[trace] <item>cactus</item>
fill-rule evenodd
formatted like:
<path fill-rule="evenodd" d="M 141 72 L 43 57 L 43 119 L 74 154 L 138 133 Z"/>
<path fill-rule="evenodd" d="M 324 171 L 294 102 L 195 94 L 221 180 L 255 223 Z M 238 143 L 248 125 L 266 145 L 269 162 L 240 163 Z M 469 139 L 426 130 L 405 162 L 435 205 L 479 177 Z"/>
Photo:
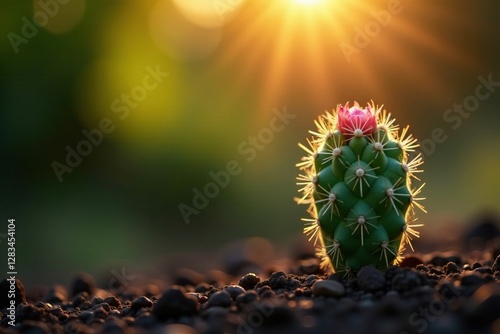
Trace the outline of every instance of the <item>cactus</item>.
<path fill-rule="evenodd" d="M 305 218 L 304 232 L 316 245 L 318 254 L 322 259 L 322 267 L 332 266 L 335 272 L 350 275 L 358 271 L 363 266 L 371 264 L 382 270 L 400 261 L 407 244 L 413 250 L 411 242 L 414 237 L 419 237 L 419 232 L 414 229 L 423 225 L 416 224 L 415 207 L 425 212 L 419 195 L 425 183 L 415 188 L 411 182 L 420 181 L 417 175 L 423 162 L 421 153 L 410 159 L 410 154 L 418 147 L 417 140 L 408 133 L 408 126 L 401 129 L 386 111 L 372 103 L 362 109 L 356 102 L 353 107 L 338 105 L 332 114 L 327 112 L 316 120 L 317 131 L 310 131 L 314 138 L 307 139 L 308 145 L 298 145 L 308 153 L 297 165 L 302 173 L 297 178 L 302 198 L 297 198 L 298 204 L 308 204 L 311 218 Z"/>

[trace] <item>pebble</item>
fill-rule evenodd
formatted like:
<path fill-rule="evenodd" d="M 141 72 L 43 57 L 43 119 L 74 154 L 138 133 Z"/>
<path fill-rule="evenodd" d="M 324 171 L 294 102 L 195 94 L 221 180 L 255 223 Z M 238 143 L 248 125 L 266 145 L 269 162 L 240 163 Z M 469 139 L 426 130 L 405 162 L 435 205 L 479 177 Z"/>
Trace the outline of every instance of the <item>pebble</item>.
<path fill-rule="evenodd" d="M 256 292 L 254 291 L 249 291 L 244 294 L 239 295 L 236 299 L 235 302 L 238 307 L 243 307 L 244 305 L 254 301 L 258 299 L 258 296 Z"/>
<path fill-rule="evenodd" d="M 78 319 L 84 322 L 86 322 L 92 317 L 93 313 L 92 311 L 83 311 L 78 314 Z"/>
<path fill-rule="evenodd" d="M 345 295 L 345 289 L 343 285 L 335 281 L 331 280 L 317 280 L 312 286 L 312 293 L 318 296 L 322 296 L 341 297 Z"/>
<path fill-rule="evenodd" d="M 253 273 L 248 273 L 239 280 L 238 285 L 245 289 L 245 290 L 249 290 L 253 289 L 256 285 L 258 283 L 261 281 L 260 277 Z"/>
<path fill-rule="evenodd" d="M 131 308 L 137 310 L 141 308 L 149 308 L 153 306 L 153 305 L 152 301 L 148 298 L 144 296 L 141 296 L 134 300 L 131 304 Z"/>
<path fill-rule="evenodd" d="M 279 272 L 274 272 L 269 279 L 270 287 L 274 290 L 282 288 L 287 288 L 288 286 L 288 279 L 286 274 L 282 271 L 277 271 Z"/>
<path fill-rule="evenodd" d="M 207 283 L 203 282 L 195 286 L 194 291 L 197 293 L 203 293 L 208 291 L 211 290 L 212 286 Z"/>
<path fill-rule="evenodd" d="M 178 318 L 182 316 L 190 316 L 198 313 L 199 307 L 199 303 L 195 297 L 189 296 L 185 293 L 185 290 L 177 287 L 174 287 L 164 293 L 154 306 L 152 311 L 154 316 L 156 316 L 159 320 L 164 321 L 170 318 Z"/>
<path fill-rule="evenodd" d="M 385 278 L 380 271 L 375 268 L 375 267 L 371 265 L 369 266 L 363 266 L 357 274 L 357 280 L 358 286 L 362 289 L 366 291 L 375 291 L 383 289 L 385 286 L 386 282 Z"/>
<path fill-rule="evenodd" d="M 480 268 L 475 268 L 474 271 L 477 272 L 481 273 L 482 274 L 493 274 L 493 272 L 490 268 L 486 267 L 478 267 Z"/>
<path fill-rule="evenodd" d="M 119 299 L 114 296 L 109 296 L 111 297 L 106 297 L 104 300 L 104 302 L 110 305 L 110 306 L 117 307 L 121 306 L 121 303 Z"/>
<path fill-rule="evenodd" d="M 443 268 L 443 269 L 446 274 L 459 273 L 460 273 L 460 271 L 456 263 L 452 262 L 448 262 Z"/>
<path fill-rule="evenodd" d="M 245 289 L 238 285 L 231 285 L 224 288 L 223 291 L 226 291 L 230 295 L 233 300 L 235 300 L 237 296 L 238 296 L 245 293 Z"/>
<path fill-rule="evenodd" d="M 209 307 L 213 306 L 228 307 L 232 305 L 232 299 L 230 294 L 226 291 L 222 290 L 214 293 L 209 297 L 207 304 Z"/>

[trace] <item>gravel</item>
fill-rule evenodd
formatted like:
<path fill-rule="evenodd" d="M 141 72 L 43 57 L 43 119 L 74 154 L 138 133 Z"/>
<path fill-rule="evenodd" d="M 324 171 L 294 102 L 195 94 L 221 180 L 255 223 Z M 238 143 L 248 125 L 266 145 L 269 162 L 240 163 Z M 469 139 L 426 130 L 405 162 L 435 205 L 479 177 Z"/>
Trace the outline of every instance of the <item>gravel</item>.
<path fill-rule="evenodd" d="M 167 281 L 127 287 L 118 291 L 96 286 L 94 278 L 87 274 L 77 274 L 68 288 L 59 284 L 47 287 L 39 300 L 26 296 L 22 282 L 15 280 L 17 299 L 15 328 L 9 325 L 7 292 L 11 283 L 4 279 L 0 284 L 1 302 L 0 333 L 132 333 L 210 334 L 220 333 L 285 334 L 326 333 L 417 333 L 498 333 L 500 314 L 500 257 L 484 261 L 484 257 L 472 259 L 456 254 L 437 253 L 420 256 L 406 262 L 405 266 L 393 266 L 382 272 L 371 266 L 363 267 L 355 276 L 343 278 L 316 268 L 317 259 L 298 258 L 280 271 L 254 273 L 250 272 L 233 276 L 228 273 L 219 274 L 216 280 L 190 270 L 178 270 Z"/>

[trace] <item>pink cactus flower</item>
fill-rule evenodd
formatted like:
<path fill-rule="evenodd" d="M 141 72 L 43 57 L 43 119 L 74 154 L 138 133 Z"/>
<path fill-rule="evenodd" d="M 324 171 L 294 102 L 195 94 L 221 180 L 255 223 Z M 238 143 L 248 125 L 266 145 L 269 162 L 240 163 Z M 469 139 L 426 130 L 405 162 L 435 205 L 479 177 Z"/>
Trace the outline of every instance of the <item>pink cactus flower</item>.
<path fill-rule="evenodd" d="M 349 107 L 349 103 L 346 103 L 345 106 L 340 105 L 338 108 L 338 128 L 346 138 L 367 136 L 374 132 L 377 126 L 376 117 L 375 113 L 372 110 L 370 105 L 363 109 L 362 109 L 356 101 L 353 107 Z"/>

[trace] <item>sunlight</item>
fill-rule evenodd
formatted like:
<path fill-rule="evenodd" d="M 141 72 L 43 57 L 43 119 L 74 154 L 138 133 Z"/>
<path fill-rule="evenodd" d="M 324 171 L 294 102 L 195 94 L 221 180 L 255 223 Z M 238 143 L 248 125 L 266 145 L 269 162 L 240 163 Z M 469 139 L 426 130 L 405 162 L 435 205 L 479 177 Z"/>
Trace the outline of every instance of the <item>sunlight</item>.
<path fill-rule="evenodd" d="M 386 73 L 400 73 L 400 80 L 412 85 L 416 94 L 444 98 L 442 78 L 435 75 L 431 64 L 416 64 L 420 53 L 435 54 L 447 59 L 455 66 L 465 69 L 472 64 L 464 55 L 450 47 L 440 44 L 438 38 L 432 35 L 428 27 L 411 24 L 409 17 L 432 17 L 435 22 L 443 15 L 438 5 L 400 2 L 395 7 L 392 2 L 376 2 L 360 0 L 345 1 L 301 0 L 278 0 L 271 2 L 263 0 L 247 1 L 245 9 L 238 14 L 238 27 L 227 34 L 228 42 L 221 53 L 221 64 L 235 67 L 235 90 L 244 89 L 249 80 L 257 80 L 261 90 L 259 104 L 263 114 L 254 118 L 256 122 L 267 117 L 266 109 L 299 93 L 304 99 L 323 105 L 336 101 L 337 96 L 352 96 L 361 99 L 381 98 L 394 95 L 395 91 L 387 91 L 386 86 L 394 79 Z M 447 21 L 454 22 L 455 17 L 446 17 Z M 411 41 L 413 48 L 406 47 Z M 364 97 L 358 92 L 365 92 Z"/>
<path fill-rule="evenodd" d="M 293 0 L 295 3 L 305 5 L 311 5 L 318 4 L 322 2 L 322 0 Z"/>

